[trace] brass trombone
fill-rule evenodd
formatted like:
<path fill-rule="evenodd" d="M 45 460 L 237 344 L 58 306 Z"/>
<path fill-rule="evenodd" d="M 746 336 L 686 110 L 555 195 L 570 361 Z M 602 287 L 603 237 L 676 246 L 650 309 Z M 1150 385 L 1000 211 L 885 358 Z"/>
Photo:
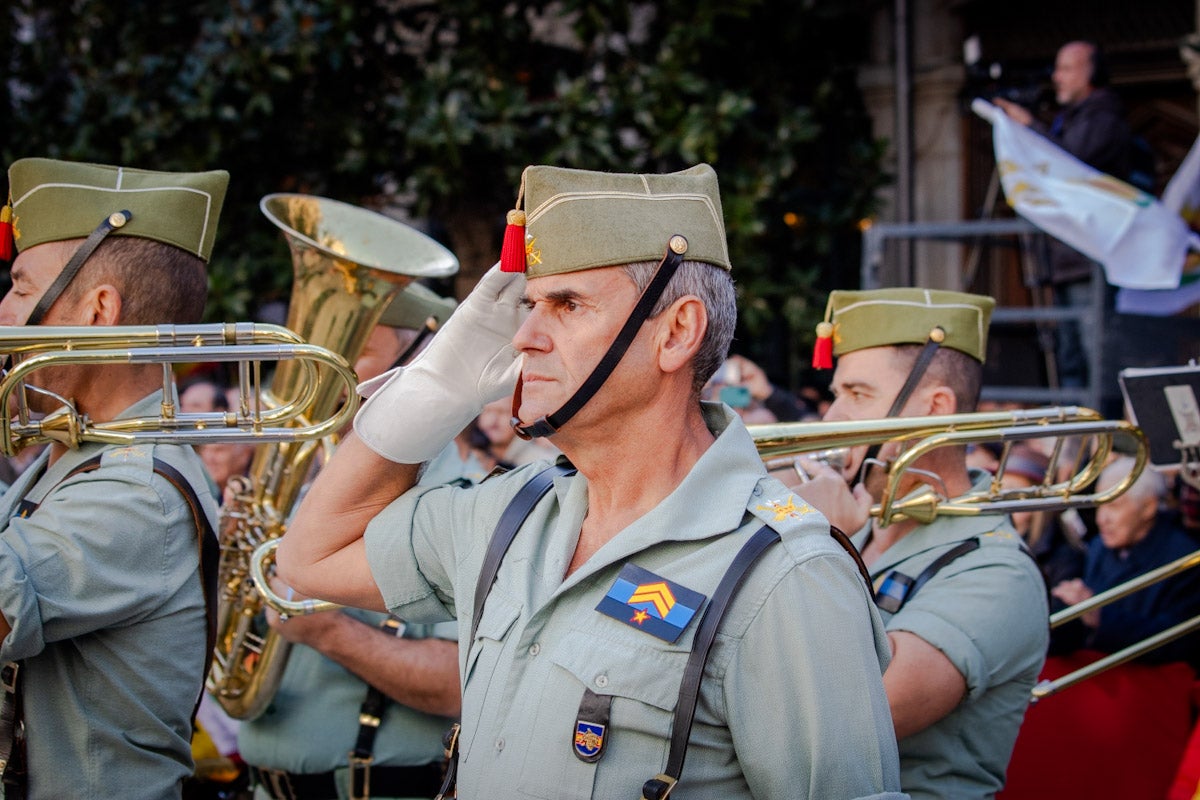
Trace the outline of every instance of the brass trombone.
<path fill-rule="evenodd" d="M 1031 691 L 1031 702 L 1036 702 L 1111 668 L 1121 665 L 1200 628 L 1200 614 L 1138 642 L 1053 680 L 1041 680 Z M 1140 590 L 1192 568 L 1200 564 L 1200 549 L 1187 555 L 1050 615 L 1050 627 L 1055 628 L 1080 617 L 1090 611 L 1112 603 Z"/>
<path fill-rule="evenodd" d="M 800 456 L 820 454 L 826 461 L 855 446 L 896 443 L 903 449 L 890 464 L 882 494 L 870 513 L 884 525 L 907 518 L 926 523 L 940 515 L 967 516 L 1024 511 L 1054 511 L 1099 505 L 1116 498 L 1134 483 L 1148 460 L 1148 444 L 1140 428 L 1124 420 L 1107 420 L 1091 409 L 1073 406 L 907 418 L 843 421 L 798 422 L 747 426 L 769 470 L 789 466 Z M 900 497 L 900 488 L 918 460 L 935 449 L 996 441 L 1003 445 L 995 475 L 987 488 L 952 497 L 928 483 Z M 1044 438 L 1056 438 L 1045 480 L 1039 485 L 1017 489 L 1002 487 L 1004 470 L 1013 442 Z M 1093 492 L 1089 489 L 1102 470 L 1119 437 L 1125 437 L 1134 451 L 1135 466 L 1128 477 L 1105 492 Z M 1070 477 L 1060 481 L 1053 478 L 1064 452 L 1064 442 L 1071 437 L 1089 437 L 1096 443 L 1089 453 L 1080 447 Z"/>
<path fill-rule="evenodd" d="M 264 324 L 236 323 L 183 325 L 87 327 L 0 327 L 0 352 L 10 354 L 13 364 L 0 382 L 0 448 L 7 457 L 32 444 L 56 442 L 75 448 L 85 441 L 122 445 L 143 442 L 194 444 L 225 442 L 257 443 L 318 440 L 341 428 L 357 410 L 354 372 L 344 357 L 323 347 L 310 344 L 285 327 Z M 38 370 L 66 364 L 154 364 L 163 365 L 163 391 L 158 415 L 97 422 L 80 413 L 68 401 L 55 411 L 37 420 L 28 409 L 26 390 Z M 174 405 L 172 365 L 199 362 L 238 362 L 241 405 L 228 412 L 180 413 Z M 263 364 L 291 362 L 306 378 L 297 384 L 295 396 L 276 398 L 269 405 L 261 401 Z M 322 419 L 305 419 L 304 412 L 320 384 L 342 386 L 345 400 L 334 414 Z"/>
<path fill-rule="evenodd" d="M 768 469 L 789 468 L 798 456 L 805 455 L 827 462 L 843 462 L 851 447 L 888 442 L 908 443 L 889 469 L 883 494 L 870 513 L 884 524 L 909 517 L 925 523 L 939 515 L 969 515 L 1023 511 L 1054 511 L 1095 506 L 1114 500 L 1132 486 L 1147 465 L 1150 449 L 1142 430 L 1128 421 L 1107 421 L 1090 408 L 1066 407 L 870 421 L 802 423 L 749 426 Z M 895 496 L 903 476 L 922 455 L 937 447 L 1001 441 L 1004 445 L 994 477 L 987 488 L 950 499 L 941 495 L 928 484 L 902 498 Z M 1058 678 L 1039 682 L 1031 692 L 1032 703 L 1140 656 L 1200 628 L 1200 614 Z M 1052 629 L 1200 564 L 1200 549 L 1049 616 Z M 1043 483 L 1022 489 L 1004 489 L 1001 484 L 1011 445 L 1018 440 L 1056 437 Z M 1090 490 L 1113 451 L 1117 437 L 1125 436 L 1133 451 L 1133 465 L 1130 473 L 1104 492 Z M 1088 455 L 1082 447 L 1076 456 L 1068 479 L 1053 478 L 1064 452 L 1064 442 L 1071 437 L 1090 436 L 1095 444 Z"/>
<path fill-rule="evenodd" d="M 1078 406 L 875 420 L 796 422 L 747 426 L 767 469 L 790 466 L 800 455 L 817 455 L 827 460 L 837 458 L 851 447 L 894 442 L 906 445 L 889 470 L 884 494 L 870 512 L 885 525 L 906 518 L 927 522 L 939 515 L 961 516 L 1019 511 L 1058 510 L 1097 505 L 1112 500 L 1130 487 L 1147 461 L 1148 447 L 1142 431 L 1127 421 L 1108 421 L 1095 411 Z M 897 496 L 903 478 L 919 458 L 936 448 L 995 441 L 1002 442 L 1001 465 L 987 489 L 949 498 L 927 485 L 903 497 Z M 1004 462 L 1014 441 L 1058 437 L 1044 484 L 1020 489 L 1007 489 L 1001 486 Z M 255 578 L 264 596 L 264 602 L 282 615 L 291 616 L 339 607 L 324 600 L 287 600 L 269 589 L 264 580 L 274 556 L 275 540 L 260 545 L 252 559 Z M 1127 479 L 1103 493 L 1088 492 L 1120 436 L 1128 436 L 1136 453 L 1136 468 Z M 1065 438 L 1091 436 L 1096 444 L 1085 461 L 1082 448 L 1073 465 L 1073 474 L 1064 481 L 1052 481 L 1053 469 L 1062 454 Z"/>

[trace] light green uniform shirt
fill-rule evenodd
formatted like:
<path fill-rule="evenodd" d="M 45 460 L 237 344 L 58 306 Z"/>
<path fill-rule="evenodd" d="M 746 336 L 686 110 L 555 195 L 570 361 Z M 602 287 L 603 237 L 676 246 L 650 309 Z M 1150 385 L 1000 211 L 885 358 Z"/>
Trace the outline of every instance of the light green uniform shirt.
<path fill-rule="evenodd" d="M 277 693 L 259 717 L 241 723 L 238 734 L 239 755 L 249 764 L 296 773 L 320 773 L 340 769 L 337 784 L 343 797 L 348 783 L 343 773 L 359 732 L 358 715 L 368 687 L 366 683 L 336 662 L 312 648 L 300 645 L 293 646 Z M 417 711 L 395 702 L 387 703 L 372 749 L 375 766 L 419 766 L 441 761 L 443 754 L 442 737 L 454 721 Z M 454 622 L 434 625 L 407 624 L 404 636 L 411 639 L 435 638 L 454 639 L 458 631 Z M 373 627 L 386 618 L 385 614 L 354 609 L 342 611 Z"/>
<path fill-rule="evenodd" d="M 459 792 L 463 798 L 638 798 L 643 783 L 664 770 L 674 709 L 699 614 L 673 644 L 596 610 L 625 564 L 633 564 L 709 598 L 740 547 L 765 522 L 780 531 L 783 542 L 770 547 L 750 571 L 723 621 L 705 670 L 686 765 L 675 795 L 693 799 L 900 797 L 896 744 L 881 677 L 889 652 L 881 621 L 851 558 L 829 537 L 827 520 L 766 475 L 753 443 L 737 416 L 724 406 L 707 406 L 705 418 L 719 437 L 670 496 L 614 537 L 564 581 L 586 511 L 587 481 L 583 475 L 560 478 L 523 525 L 505 558 L 487 600 L 474 641 L 460 640 L 461 675 L 464 683 Z M 470 488 L 414 488 L 373 520 L 366 533 L 367 556 L 388 608 L 405 619 L 429 621 L 458 617 L 460 637 L 470 636 L 473 596 L 488 541 L 509 500 L 543 465 L 533 463 Z M 598 762 L 586 763 L 573 752 L 576 719 L 585 688 L 613 698 L 605 748 Z"/>
<path fill-rule="evenodd" d="M 31 800 L 93 797 L 155 798 L 179 797 L 182 779 L 192 773 L 191 715 L 201 689 L 206 653 L 205 606 L 198 568 L 198 538 L 189 506 L 180 492 L 152 469 L 155 455 L 178 469 L 195 489 L 213 525 L 217 510 L 200 461 L 191 448 L 171 445 L 106 446 L 87 444 L 67 453 L 46 471 L 48 453 L 43 453 L 0 499 L 0 512 L 8 524 L 0 533 L 0 610 L 13 629 L 0 646 L 0 660 L 21 660 Z M 132 406 L 124 415 L 157 414 L 161 396 L 157 393 Z M 104 455 L 99 469 L 62 480 L 75 467 L 99 453 Z M 15 518 L 21 498 L 40 505 L 29 518 Z"/>
<path fill-rule="evenodd" d="M 965 678 L 968 694 L 954 711 L 933 725 L 899 742 L 902 788 L 914 798 L 991 798 L 1003 785 L 1006 768 L 1048 646 L 1048 610 L 1046 586 L 1032 557 L 1020 551 L 1020 538 L 1003 514 L 971 517 L 940 517 L 930 524 L 918 527 L 887 549 L 869 568 L 876 587 L 895 569 L 914 580 L 934 560 L 965 539 L 980 536 L 981 547 L 945 565 L 896 615 L 881 611 L 888 631 L 906 631 L 916 635 L 943 652 Z M 974 490 L 985 489 L 990 475 L 974 472 Z M 852 537 L 859 549 L 866 545 L 868 528 Z"/>
<path fill-rule="evenodd" d="M 292 644 L 278 689 L 260 716 L 238 724 L 238 751 L 242 759 L 253 766 L 303 774 L 336 771 L 335 781 L 340 797 L 348 797 L 348 757 L 359 735 L 359 711 L 368 690 L 368 683 L 314 648 L 301 644 Z M 375 766 L 420 766 L 444 760 L 443 737 L 454 720 L 420 712 L 389 699 L 371 749 Z M 453 473 L 456 463 L 467 469 L 482 469 L 475 458 L 463 463 L 452 441 L 439 457 L 441 468 L 424 472 L 420 485 L 432 485 L 468 475 Z M 405 623 L 403 636 L 408 639 L 435 638 L 456 641 L 458 636 L 455 622 L 431 624 Z M 366 624 L 377 627 L 389 616 L 384 613 L 348 608 L 336 613 L 345 613 Z M 255 796 L 270 797 L 260 786 Z"/>

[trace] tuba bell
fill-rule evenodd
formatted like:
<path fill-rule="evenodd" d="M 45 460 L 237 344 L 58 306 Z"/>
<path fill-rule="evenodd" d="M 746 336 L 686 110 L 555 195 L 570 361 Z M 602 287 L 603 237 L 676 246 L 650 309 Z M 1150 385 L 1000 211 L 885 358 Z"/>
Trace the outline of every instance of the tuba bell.
<path fill-rule="evenodd" d="M 304 341 L 336 352 L 353 364 L 376 324 L 395 296 L 414 279 L 444 277 L 456 272 L 459 264 L 451 252 L 415 229 L 376 212 L 325 198 L 296 194 L 272 194 L 261 199 L 260 210 L 282 231 L 291 252 L 294 280 L 286 326 Z M 258 447 L 247 475 L 230 479 L 219 523 L 220 553 L 217 634 L 213 663 L 205 686 L 230 716 L 244 720 L 259 714 L 276 692 L 291 646 L 266 625 L 262 598 L 251 566 L 254 550 L 284 534 L 287 520 L 319 454 L 327 453 L 335 435 L 319 440 L 271 442 Z M 342 401 L 343 387 L 331 382 L 319 384 L 303 417 L 320 420 Z M 269 406 L 273 397 L 293 397 L 304 375 L 289 362 L 281 362 L 273 377 L 265 401 Z"/>

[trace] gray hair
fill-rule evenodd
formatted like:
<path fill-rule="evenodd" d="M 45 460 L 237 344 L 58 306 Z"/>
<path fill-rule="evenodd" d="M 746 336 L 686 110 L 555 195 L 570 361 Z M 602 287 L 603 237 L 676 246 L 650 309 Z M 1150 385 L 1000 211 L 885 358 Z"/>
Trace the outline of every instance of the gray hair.
<path fill-rule="evenodd" d="M 728 270 L 703 262 L 684 259 L 651 312 L 651 317 L 657 316 L 678 299 L 690 295 L 700 299 L 707 311 L 708 325 L 703 341 L 692 362 L 694 392 L 698 396 L 706 383 L 727 357 L 736 327 L 736 295 L 732 278 Z M 645 261 L 628 264 L 623 268 L 641 293 L 648 286 L 660 262 Z"/>
<path fill-rule="evenodd" d="M 1169 488 L 1165 476 L 1147 465 L 1126 492 L 1131 498 L 1141 501 L 1153 501 L 1162 506 L 1166 500 Z M 1097 483 L 1106 487 L 1115 485 L 1131 472 L 1135 460 L 1129 456 L 1118 456 L 1105 466 Z"/>

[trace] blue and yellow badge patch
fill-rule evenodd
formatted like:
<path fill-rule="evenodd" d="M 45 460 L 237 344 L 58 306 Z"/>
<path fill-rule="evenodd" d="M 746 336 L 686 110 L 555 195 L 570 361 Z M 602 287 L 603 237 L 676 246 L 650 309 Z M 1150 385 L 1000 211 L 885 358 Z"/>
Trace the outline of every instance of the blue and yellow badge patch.
<path fill-rule="evenodd" d="M 574 738 L 574 749 L 578 757 L 586 762 L 591 763 L 599 759 L 603 748 L 606 729 L 605 725 L 591 722 L 577 721 Z"/>
<path fill-rule="evenodd" d="M 595 610 L 670 643 L 676 641 L 706 599 L 704 595 L 667 580 L 633 564 L 625 564 L 611 588 Z"/>

